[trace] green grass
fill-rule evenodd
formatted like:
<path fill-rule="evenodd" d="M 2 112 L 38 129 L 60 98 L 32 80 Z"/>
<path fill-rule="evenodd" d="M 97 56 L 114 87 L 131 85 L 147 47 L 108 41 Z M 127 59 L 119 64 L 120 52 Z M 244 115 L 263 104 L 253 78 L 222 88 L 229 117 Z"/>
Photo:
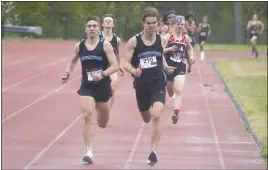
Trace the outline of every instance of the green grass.
<path fill-rule="evenodd" d="M 229 44 L 206 44 L 204 48 L 206 49 L 204 50 L 217 51 L 251 51 L 251 46 L 250 44 L 246 45 Z M 267 45 L 259 45 L 257 46 L 258 50 L 263 51 L 267 51 Z"/>
<path fill-rule="evenodd" d="M 227 83 L 233 94 L 235 98 L 243 109 L 250 122 L 251 126 L 253 130 L 256 134 L 261 142 L 263 146 L 262 147 L 261 155 L 267 162 L 267 59 L 239 59 L 233 60 L 227 59 L 229 60 L 221 60 L 216 63 L 217 68 Z"/>

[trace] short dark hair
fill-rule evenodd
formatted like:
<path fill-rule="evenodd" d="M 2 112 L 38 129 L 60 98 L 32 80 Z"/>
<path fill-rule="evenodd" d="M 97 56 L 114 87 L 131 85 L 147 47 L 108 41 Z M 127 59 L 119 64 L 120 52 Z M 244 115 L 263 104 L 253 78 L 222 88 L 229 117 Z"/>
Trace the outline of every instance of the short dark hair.
<path fill-rule="evenodd" d="M 87 19 L 85 20 L 85 24 L 87 24 L 88 21 L 94 20 L 95 21 L 100 25 L 100 18 L 97 16 L 91 16 L 87 17 Z"/>
<path fill-rule="evenodd" d="M 115 23 L 115 16 L 112 14 L 104 14 L 102 18 L 102 22 L 103 22 L 105 17 L 111 17 L 114 21 Z"/>
<path fill-rule="evenodd" d="M 163 23 L 165 24 L 169 24 L 167 23 L 168 17 L 167 19 L 168 15 L 172 14 L 177 15 L 181 15 L 175 12 L 177 11 L 171 10 L 166 11 L 163 15 Z"/>
<path fill-rule="evenodd" d="M 158 11 L 156 8 L 152 7 L 148 7 L 144 9 L 142 15 L 141 20 L 142 18 L 143 23 L 145 21 L 146 17 L 157 17 L 158 19 L 158 14 L 159 16 Z"/>

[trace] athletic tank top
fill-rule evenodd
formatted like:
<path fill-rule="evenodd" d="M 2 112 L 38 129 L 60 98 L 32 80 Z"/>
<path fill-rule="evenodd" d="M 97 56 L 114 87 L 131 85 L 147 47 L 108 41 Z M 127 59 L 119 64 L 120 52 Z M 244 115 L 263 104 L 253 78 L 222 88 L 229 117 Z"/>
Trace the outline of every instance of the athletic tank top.
<path fill-rule="evenodd" d="M 251 21 L 252 22 L 255 24 L 252 24 L 249 30 L 250 32 L 250 34 L 257 34 L 258 32 L 258 26 L 257 22 Z"/>
<path fill-rule="evenodd" d="M 205 27 L 204 27 L 202 23 L 201 26 L 200 36 L 203 36 L 204 37 L 208 35 L 209 28 L 207 23 Z"/>
<path fill-rule="evenodd" d="M 118 46 L 117 38 L 116 34 L 113 33 L 113 37 L 111 41 L 110 42 L 113 48 L 115 54 L 118 54 L 119 53 Z M 99 32 L 99 37 L 102 39 L 104 39 L 104 37 L 102 33 L 103 32 Z"/>
<path fill-rule="evenodd" d="M 88 50 L 85 44 L 86 39 L 85 39 L 81 41 L 79 45 L 79 55 L 81 63 L 82 71 L 82 83 L 93 84 L 110 83 L 110 79 L 109 76 L 97 82 L 94 82 L 92 76 L 94 72 L 101 72 L 107 69 L 109 65 L 109 63 L 106 55 L 104 51 L 103 46 L 104 39 L 100 39 L 100 40 L 96 47 L 92 50 Z"/>
<path fill-rule="evenodd" d="M 136 41 L 137 39 L 136 47 L 134 51 L 131 63 L 134 68 L 136 68 L 140 65 L 142 72 L 141 77 L 137 78 L 135 78 L 135 82 L 138 84 L 146 83 L 147 82 L 151 82 L 156 79 L 159 79 L 164 78 L 163 71 L 163 65 L 162 61 L 163 61 L 162 55 L 163 53 L 163 49 L 161 41 L 161 37 L 157 32 L 156 37 L 156 39 L 154 44 L 150 46 L 146 46 L 143 42 L 140 33 L 136 35 Z"/>
<path fill-rule="evenodd" d="M 177 67 L 182 63 L 184 63 L 185 56 L 185 52 L 187 48 L 187 39 L 186 34 L 182 34 L 182 36 L 181 40 L 175 40 L 175 38 L 173 34 L 170 37 L 166 47 L 168 48 L 173 46 L 173 45 L 177 46 L 179 50 L 175 52 L 168 52 L 166 55 L 166 61 L 168 65 L 173 67 Z"/>

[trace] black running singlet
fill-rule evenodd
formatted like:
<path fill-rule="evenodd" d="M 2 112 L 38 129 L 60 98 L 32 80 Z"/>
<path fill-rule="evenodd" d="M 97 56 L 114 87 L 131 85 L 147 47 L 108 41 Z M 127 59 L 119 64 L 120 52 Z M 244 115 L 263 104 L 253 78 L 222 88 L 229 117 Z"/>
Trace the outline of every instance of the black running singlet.
<path fill-rule="evenodd" d="M 118 46 L 117 38 L 116 34 L 113 33 L 113 37 L 111 41 L 110 42 L 113 48 L 115 54 L 117 55 L 119 53 Z M 99 37 L 102 39 L 104 39 L 104 37 L 102 33 L 103 32 L 99 32 Z"/>
<path fill-rule="evenodd" d="M 203 24 L 201 24 L 201 28 L 200 35 L 202 37 L 207 37 L 208 36 L 209 28 L 208 24 L 204 27 L 203 28 Z"/>
<path fill-rule="evenodd" d="M 96 47 L 92 50 L 88 50 L 85 44 L 86 39 L 85 39 L 81 41 L 79 45 L 79 55 L 81 63 L 82 71 L 82 83 L 98 84 L 103 83 L 110 83 L 110 79 L 109 76 L 99 81 L 95 82 L 94 83 L 93 78 L 92 76 L 94 72 L 101 72 L 107 69 L 109 65 L 109 63 L 106 55 L 103 48 L 103 44 L 104 40 L 102 39 L 100 39 L 100 40 Z"/>
<path fill-rule="evenodd" d="M 156 79 L 162 79 L 163 77 L 163 82 L 164 82 L 163 61 L 162 55 L 163 53 L 163 49 L 161 41 L 161 36 L 158 34 L 156 34 L 156 39 L 154 44 L 150 46 L 147 46 L 144 44 L 140 34 L 136 34 L 136 41 L 137 39 L 136 47 L 134 51 L 131 63 L 134 68 L 137 68 L 140 64 L 141 70 L 142 68 L 142 73 L 141 77 L 137 78 L 135 78 L 135 82 L 138 84 L 146 82 L 151 82 Z"/>
<path fill-rule="evenodd" d="M 258 34 L 258 25 L 255 21 L 255 24 L 252 24 L 249 30 L 251 35 L 255 35 Z M 251 20 L 251 22 L 252 22 L 252 21 Z"/>

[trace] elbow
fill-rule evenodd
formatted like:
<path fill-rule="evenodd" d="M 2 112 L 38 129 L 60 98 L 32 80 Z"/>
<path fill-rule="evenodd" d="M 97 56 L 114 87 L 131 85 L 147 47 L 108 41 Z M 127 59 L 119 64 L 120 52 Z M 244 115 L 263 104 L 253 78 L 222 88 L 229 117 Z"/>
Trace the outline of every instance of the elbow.
<path fill-rule="evenodd" d="M 114 72 L 116 72 L 120 69 L 119 68 L 118 64 L 114 65 L 113 68 Z"/>

